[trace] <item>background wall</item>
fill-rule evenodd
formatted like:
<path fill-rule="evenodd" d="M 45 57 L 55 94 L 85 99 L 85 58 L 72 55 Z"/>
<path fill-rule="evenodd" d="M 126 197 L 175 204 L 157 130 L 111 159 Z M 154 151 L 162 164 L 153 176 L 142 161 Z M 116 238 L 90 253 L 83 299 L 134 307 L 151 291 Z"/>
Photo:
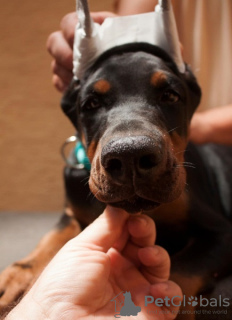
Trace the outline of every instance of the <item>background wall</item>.
<path fill-rule="evenodd" d="M 66 138 L 74 133 L 74 129 L 62 113 L 59 104 L 61 96 L 51 85 L 50 57 L 46 50 L 46 41 L 49 34 L 58 29 L 61 18 L 67 13 L 75 10 L 75 0 L 42 0 L 38 1 L 20 0 L 2 1 L 0 15 L 0 50 L 1 54 L 0 65 L 0 98 L 0 211 L 61 211 L 64 198 L 62 172 L 64 164 L 60 156 L 59 150 L 62 143 Z M 90 0 L 90 7 L 92 11 L 112 9 L 112 0 Z"/>

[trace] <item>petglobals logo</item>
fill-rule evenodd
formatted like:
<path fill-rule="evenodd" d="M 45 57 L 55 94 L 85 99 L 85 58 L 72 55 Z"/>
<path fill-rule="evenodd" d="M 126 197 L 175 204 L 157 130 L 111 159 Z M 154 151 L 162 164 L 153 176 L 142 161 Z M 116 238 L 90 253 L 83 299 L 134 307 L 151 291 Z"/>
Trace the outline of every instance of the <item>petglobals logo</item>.
<path fill-rule="evenodd" d="M 115 304 L 115 313 L 114 317 L 116 318 L 120 318 L 122 316 L 137 316 L 140 311 L 141 313 L 141 307 L 135 305 L 133 301 L 132 300 L 131 293 L 128 291 L 124 292 L 121 292 L 111 300 L 113 302 L 114 300 Z"/>
<path fill-rule="evenodd" d="M 177 312 L 180 314 L 202 314 L 206 315 L 213 314 L 227 314 L 227 309 L 230 305 L 230 298 L 223 298 L 220 294 L 218 298 L 209 298 L 211 299 L 206 298 L 201 295 L 198 297 L 193 297 L 195 296 L 188 297 L 184 295 L 181 303 L 181 296 L 175 296 L 170 299 L 168 296 L 163 299 L 159 298 L 155 299 L 151 296 L 145 296 L 145 307 L 152 307 L 152 303 L 156 307 L 172 307 L 170 306 L 178 307 L 182 307 L 191 306 L 196 308 L 194 309 L 190 309 L 186 308 Z M 150 314 L 157 313 L 157 309 L 152 310 L 146 311 Z M 224 307 L 226 309 L 220 309 Z M 199 307 L 201 308 L 199 311 Z M 175 302 L 178 301 L 180 302 Z M 219 309 L 216 308 L 221 308 Z"/>
<path fill-rule="evenodd" d="M 223 298 L 220 294 L 218 298 L 213 298 L 207 299 L 201 295 L 198 297 L 193 297 L 195 296 L 188 297 L 184 295 L 182 302 L 180 296 L 175 296 L 170 299 L 169 297 L 153 299 L 155 298 L 152 296 L 145 296 L 144 301 L 144 307 L 143 311 L 150 315 L 158 314 L 160 315 L 164 313 L 170 312 L 168 308 L 171 307 L 186 307 L 188 308 L 181 309 L 178 311 L 171 311 L 172 313 L 179 314 L 202 314 L 206 315 L 215 314 L 220 315 L 228 313 L 226 308 L 230 307 L 230 298 Z M 114 317 L 119 318 L 127 316 L 137 316 L 142 310 L 141 306 L 136 306 L 132 299 L 131 293 L 129 291 L 123 292 L 122 291 L 110 301 L 115 303 L 115 313 Z M 194 307 L 193 309 L 187 307 Z M 154 309 L 151 307 L 154 306 Z M 172 310 L 172 308 L 169 309 Z"/>
<path fill-rule="evenodd" d="M 199 298 L 191 296 L 186 301 L 186 297 L 184 295 L 183 303 L 182 305 L 186 306 L 186 302 L 190 305 L 194 306 L 198 305 L 201 307 L 209 307 L 207 306 L 214 307 L 225 307 L 225 308 L 230 306 L 230 299 L 228 298 L 222 298 L 221 294 L 216 300 L 216 298 L 212 298 L 208 299 L 203 297 L 202 296 L 201 294 Z"/>
<path fill-rule="evenodd" d="M 216 300 L 216 298 L 212 298 L 208 299 L 200 295 L 199 298 L 191 296 L 192 297 L 186 297 L 184 294 L 182 303 L 181 301 L 177 303 L 174 301 L 178 298 L 181 299 L 181 297 L 179 296 L 175 296 L 171 299 L 168 297 L 163 298 L 165 299 L 157 298 L 155 301 L 154 297 L 150 296 L 145 296 L 145 306 L 147 306 L 150 304 L 154 303 L 156 307 L 157 306 L 160 307 L 166 306 L 165 307 L 175 306 L 177 307 L 184 306 L 184 308 L 187 304 L 192 306 L 194 307 L 198 305 L 200 307 L 229 307 L 230 305 L 230 299 L 228 298 L 222 298 L 221 294 Z"/>

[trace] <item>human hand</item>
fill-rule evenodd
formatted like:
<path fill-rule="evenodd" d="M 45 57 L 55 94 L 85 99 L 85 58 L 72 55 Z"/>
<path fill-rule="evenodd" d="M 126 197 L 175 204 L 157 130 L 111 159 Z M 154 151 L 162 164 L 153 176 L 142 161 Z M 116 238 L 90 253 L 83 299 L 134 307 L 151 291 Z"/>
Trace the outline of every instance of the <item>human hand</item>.
<path fill-rule="evenodd" d="M 47 49 L 53 58 L 51 65 L 53 74 L 52 80 L 53 84 L 59 91 L 64 92 L 67 88 L 73 76 L 72 72 L 73 64 L 73 46 L 75 27 L 78 21 L 77 14 L 74 12 L 66 15 L 62 20 L 60 25 L 62 30 L 54 32 L 48 37 L 47 44 Z M 100 24 L 108 17 L 116 15 L 110 12 L 92 12 L 91 15 L 94 21 Z"/>
<path fill-rule="evenodd" d="M 103 319 L 113 319 L 115 305 L 111 300 L 122 291 L 130 291 L 135 305 L 142 308 L 136 319 L 149 319 L 147 312 L 148 308 L 144 306 L 145 295 L 153 296 L 154 299 L 159 298 L 178 296 L 182 297 L 181 289 L 174 283 L 168 280 L 170 269 L 170 260 L 166 251 L 162 248 L 154 245 L 156 235 L 154 221 L 146 215 L 130 216 L 124 211 L 107 207 L 104 213 L 79 235 L 67 243 L 57 254 L 28 293 L 13 311 L 8 315 L 7 320 L 22 319 L 30 319 L 41 320 L 46 318 L 50 320 L 73 319 L 92 319 L 96 317 Z M 175 318 L 178 307 L 159 307 L 152 303 L 153 319 L 166 320 Z M 175 304 L 179 303 L 180 299 L 175 297 Z"/>

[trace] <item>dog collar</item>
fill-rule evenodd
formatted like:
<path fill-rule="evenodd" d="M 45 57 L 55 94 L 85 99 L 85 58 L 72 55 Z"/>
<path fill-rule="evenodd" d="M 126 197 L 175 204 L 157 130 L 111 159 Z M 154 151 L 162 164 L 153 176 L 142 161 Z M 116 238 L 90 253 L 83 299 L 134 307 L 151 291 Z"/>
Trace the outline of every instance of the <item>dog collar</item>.
<path fill-rule="evenodd" d="M 89 172 L 91 168 L 91 165 L 88 157 L 87 156 L 85 149 L 83 145 L 80 141 L 78 141 L 74 149 L 74 153 L 76 157 L 77 162 L 78 164 L 82 164 L 86 170 L 87 169 Z"/>
<path fill-rule="evenodd" d="M 117 17 L 107 17 L 101 25 L 93 21 L 90 15 L 87 0 L 77 0 L 77 7 L 78 23 L 75 30 L 75 34 L 73 50 L 73 71 L 75 79 L 81 79 L 86 71 L 97 59 L 101 54 L 114 47 L 131 43 L 138 43 L 142 42 L 158 46 L 169 54 L 177 66 L 180 73 L 185 73 L 185 65 L 182 58 L 176 24 L 172 7 L 171 0 L 159 0 L 159 4 L 155 8 L 154 12 L 136 15 Z"/>
<path fill-rule="evenodd" d="M 76 136 L 72 136 L 68 138 L 67 138 L 61 147 L 61 154 L 67 166 L 74 169 L 85 169 L 90 172 L 91 166 L 91 165 L 87 155 L 84 147 L 80 140 Z M 67 156 L 67 152 L 66 148 L 70 143 L 75 143 L 75 145 L 71 152 L 72 153 Z"/>

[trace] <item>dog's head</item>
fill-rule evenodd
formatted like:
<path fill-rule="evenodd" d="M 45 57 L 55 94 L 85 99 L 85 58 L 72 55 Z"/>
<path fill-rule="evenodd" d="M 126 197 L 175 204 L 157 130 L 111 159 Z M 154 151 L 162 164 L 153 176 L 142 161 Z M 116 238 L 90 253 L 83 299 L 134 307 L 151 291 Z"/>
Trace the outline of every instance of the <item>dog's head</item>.
<path fill-rule="evenodd" d="M 162 50 L 152 45 L 142 43 L 122 46 L 110 50 L 102 55 L 88 71 L 81 82 L 74 83 L 65 97 L 72 95 L 72 99 L 76 100 L 75 107 L 68 110 L 69 116 L 76 126 L 91 163 L 91 168 L 89 184 L 91 190 L 98 200 L 111 205 L 122 208 L 132 213 L 152 209 L 163 203 L 171 202 L 177 199 L 185 189 L 184 151 L 187 143 L 190 120 L 200 100 L 201 92 L 193 75 L 187 66 L 185 74 L 180 74 L 172 59 Z"/>

